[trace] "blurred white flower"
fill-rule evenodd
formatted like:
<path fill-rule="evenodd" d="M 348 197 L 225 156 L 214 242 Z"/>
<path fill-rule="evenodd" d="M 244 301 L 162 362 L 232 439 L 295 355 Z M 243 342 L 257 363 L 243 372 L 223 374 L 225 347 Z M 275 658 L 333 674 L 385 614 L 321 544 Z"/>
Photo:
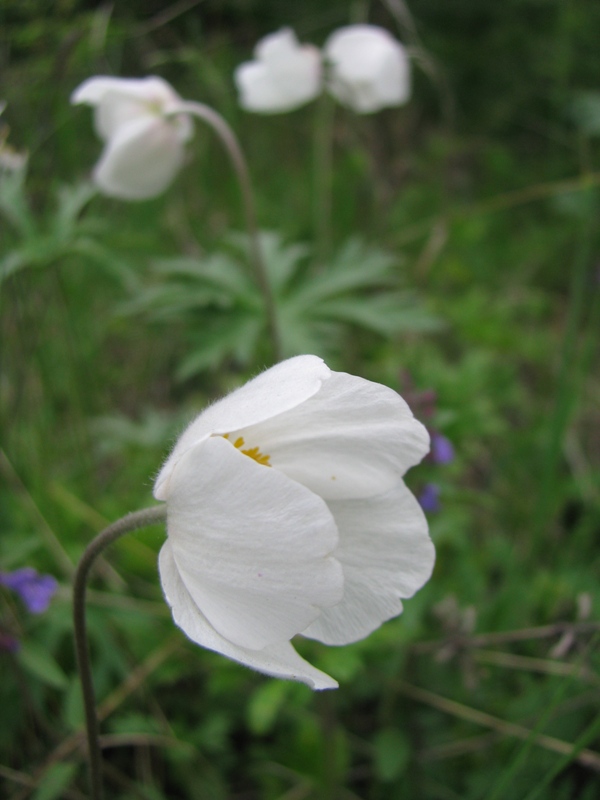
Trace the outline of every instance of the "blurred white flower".
<path fill-rule="evenodd" d="M 401 105 L 408 100 L 410 93 L 410 65 L 405 49 L 388 31 L 377 26 L 362 24 L 344 27 L 331 34 L 324 46 L 324 56 L 328 66 L 328 89 L 338 101 L 359 113 L 372 113 L 387 107 Z"/>
<path fill-rule="evenodd" d="M 106 145 L 93 174 L 95 183 L 104 194 L 127 200 L 139 200 L 153 197 L 161 193 L 172 180 L 183 162 L 185 142 L 189 140 L 194 129 L 188 115 L 175 113 L 182 100 L 168 83 L 158 77 L 148 77 L 141 79 L 127 79 L 99 76 L 88 79 L 72 93 L 71 102 L 75 104 L 87 104 L 95 108 L 94 119 L 96 131 Z"/>
<path fill-rule="evenodd" d="M 304 355 L 281 362 L 205 410 L 183 433 L 156 479 L 154 497 L 167 502 L 167 538 L 159 557 L 161 582 L 176 623 L 194 642 L 269 675 L 302 681 L 316 689 L 335 688 L 337 682 L 302 659 L 289 641 L 296 633 L 336 646 L 359 640 L 402 611 L 401 598 L 410 597 L 429 579 L 435 557 L 424 514 L 401 478 L 409 467 L 419 462 L 429 449 L 429 436 L 399 395 L 389 388 L 345 373 L 332 372 L 318 356 Z"/>
<path fill-rule="evenodd" d="M 249 111 L 261 113 L 276 113 L 289 111 L 297 108 L 312 100 L 320 94 L 322 86 L 322 76 L 321 57 L 318 48 L 311 45 L 300 45 L 293 31 L 288 27 L 262 38 L 256 46 L 254 53 L 256 60 L 242 64 L 235 70 L 234 79 L 240 94 L 240 104 Z"/>

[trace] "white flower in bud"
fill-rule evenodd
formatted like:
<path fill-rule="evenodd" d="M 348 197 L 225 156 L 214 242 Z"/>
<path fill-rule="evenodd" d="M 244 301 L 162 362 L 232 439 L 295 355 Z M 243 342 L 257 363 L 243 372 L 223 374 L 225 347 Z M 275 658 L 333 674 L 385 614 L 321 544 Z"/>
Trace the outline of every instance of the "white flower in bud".
<path fill-rule="evenodd" d="M 358 113 L 372 113 L 388 107 L 401 105 L 408 100 L 410 93 L 410 65 L 405 49 L 388 31 L 377 26 L 363 24 L 344 27 L 334 32 L 327 40 L 324 47 L 324 58 L 328 65 L 328 89 L 338 101 Z"/>
<path fill-rule="evenodd" d="M 154 495 L 167 503 L 167 538 L 159 557 L 160 580 L 176 624 L 195 642 L 268 675 L 302 681 L 317 689 L 336 688 L 336 681 L 304 660 L 289 641 L 296 633 L 335 646 L 357 641 L 402 612 L 401 598 L 411 597 L 430 577 L 435 557 L 423 511 L 402 480 L 403 474 L 429 451 L 429 435 L 399 395 L 390 388 L 344 373 L 332 372 L 318 356 L 304 355 L 279 363 L 207 409 L 184 431 L 156 479 Z"/>
<path fill-rule="evenodd" d="M 322 85 L 321 57 L 318 49 L 311 45 L 300 45 L 293 31 L 288 27 L 269 35 L 258 42 L 254 52 L 255 60 L 241 64 L 235 71 L 234 77 L 240 96 L 240 103 L 247 110 L 259 113 L 278 113 L 293 110 L 309 102 L 321 93 Z"/>
<path fill-rule="evenodd" d="M 183 163 L 185 142 L 189 140 L 194 129 L 188 115 L 175 113 L 182 100 L 168 83 L 159 77 L 148 77 L 141 79 L 127 79 L 99 76 L 88 79 L 73 92 L 71 102 L 75 104 L 87 104 L 95 108 L 94 120 L 96 131 L 106 145 L 93 173 L 94 181 L 104 194 L 127 200 L 139 200 L 154 197 L 166 189 Z"/>

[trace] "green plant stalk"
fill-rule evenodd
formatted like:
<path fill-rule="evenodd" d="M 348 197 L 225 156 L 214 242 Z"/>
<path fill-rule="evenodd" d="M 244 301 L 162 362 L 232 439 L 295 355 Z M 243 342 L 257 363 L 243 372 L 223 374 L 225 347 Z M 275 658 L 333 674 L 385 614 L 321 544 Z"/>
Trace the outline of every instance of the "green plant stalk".
<path fill-rule="evenodd" d="M 496 800 L 505 796 L 516 775 L 525 763 L 530 750 L 539 741 L 553 737 L 546 737 L 542 732 L 551 718 L 555 710 L 562 701 L 575 678 L 575 674 L 571 674 L 567 679 L 559 684 L 545 710 L 534 729 L 532 729 L 530 735 L 526 738 L 522 747 L 512 762 L 503 773 L 490 794 L 486 796 L 486 800 Z M 583 744 L 578 749 L 578 743 L 564 748 L 562 754 L 558 748 L 552 748 L 568 761 L 576 759 L 584 750 L 587 758 L 592 751 L 586 751 Z M 586 654 L 592 651 L 599 638 L 597 633 L 590 641 L 573 666 L 580 669 L 584 663 Z M 594 769 L 599 770 L 600 765 L 596 764 Z M 591 762 L 595 761 L 592 756 Z"/>
<path fill-rule="evenodd" d="M 208 106 L 192 101 L 183 101 L 169 111 L 171 115 L 189 114 L 198 118 L 210 126 L 217 135 L 226 150 L 239 183 L 250 246 L 250 253 L 254 268 L 256 280 L 263 296 L 268 329 L 271 341 L 274 359 L 277 363 L 283 358 L 282 342 L 279 327 L 276 304 L 261 246 L 257 219 L 256 206 L 248 166 L 240 144 L 232 129 L 222 116 Z"/>
<path fill-rule="evenodd" d="M 571 284 L 568 314 L 562 348 L 554 412 L 550 427 L 550 432 L 540 478 L 537 509 L 534 521 L 534 544 L 540 541 L 548 521 L 550 507 L 555 491 L 556 469 L 565 433 L 572 407 L 572 370 L 577 349 L 578 335 L 584 311 L 588 268 L 590 258 L 592 241 L 592 214 L 587 214 L 583 225 L 579 240 L 579 245 L 574 264 Z"/>
<path fill-rule="evenodd" d="M 80 677 L 85 714 L 88 748 L 91 800 L 103 800 L 102 761 L 99 739 L 99 727 L 91 668 L 86 620 L 86 591 L 88 577 L 96 559 L 107 546 L 129 532 L 166 520 L 166 505 L 160 505 L 128 514 L 103 530 L 86 548 L 76 570 L 73 591 L 74 638 L 78 672 Z"/>
<path fill-rule="evenodd" d="M 326 264 L 331 254 L 333 155 L 333 128 L 335 105 L 332 99 L 325 93 L 318 102 L 315 117 L 315 123 L 313 153 L 313 219 L 316 259 L 319 266 Z"/>
<path fill-rule="evenodd" d="M 547 774 L 523 800 L 536 800 L 541 794 L 564 769 L 573 761 L 586 746 L 594 741 L 600 731 L 600 715 L 598 715 L 576 741 L 573 745 L 572 752 L 564 755 L 559 759 Z"/>

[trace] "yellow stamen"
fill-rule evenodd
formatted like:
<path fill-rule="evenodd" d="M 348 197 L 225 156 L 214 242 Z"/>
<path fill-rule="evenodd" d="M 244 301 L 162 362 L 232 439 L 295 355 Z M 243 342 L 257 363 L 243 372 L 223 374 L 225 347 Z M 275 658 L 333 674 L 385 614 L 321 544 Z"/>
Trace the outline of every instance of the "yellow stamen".
<path fill-rule="evenodd" d="M 243 437 L 239 435 L 233 443 L 234 447 L 239 450 L 245 455 L 246 455 L 262 465 L 270 467 L 270 456 L 267 454 L 262 454 L 258 446 L 250 447 L 252 448 L 242 449 L 245 442 Z M 229 434 L 224 434 L 223 438 L 229 440 Z"/>

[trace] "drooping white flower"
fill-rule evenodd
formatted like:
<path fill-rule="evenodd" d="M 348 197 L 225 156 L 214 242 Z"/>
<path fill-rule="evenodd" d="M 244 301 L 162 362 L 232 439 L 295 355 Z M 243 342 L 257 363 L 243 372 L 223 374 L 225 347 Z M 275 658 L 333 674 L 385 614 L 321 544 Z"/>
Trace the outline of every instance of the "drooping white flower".
<path fill-rule="evenodd" d="M 159 557 L 161 582 L 176 623 L 194 642 L 269 675 L 302 681 L 317 689 L 334 688 L 338 683 L 300 657 L 289 640 L 297 633 L 335 646 L 359 640 L 402 611 L 401 598 L 411 597 L 429 578 L 435 557 L 422 509 L 402 480 L 403 473 L 428 453 L 429 436 L 399 395 L 389 388 L 345 373 L 332 372 L 318 356 L 304 355 L 281 362 L 205 410 L 183 433 L 157 477 L 153 495 L 167 503 L 167 538 Z"/>
<path fill-rule="evenodd" d="M 240 94 L 240 104 L 249 111 L 261 113 L 278 113 L 293 110 L 312 100 L 320 94 L 322 85 L 321 55 L 318 49 L 311 45 L 300 45 L 293 31 L 289 28 L 284 28 L 265 37 L 258 42 L 254 52 L 255 60 L 241 64 L 234 73 L 234 79 Z"/>
<path fill-rule="evenodd" d="M 71 102 L 75 104 L 87 104 L 95 108 L 94 120 L 96 131 L 106 145 L 93 173 L 94 181 L 104 194 L 122 199 L 137 200 L 151 198 L 161 193 L 173 179 L 183 162 L 185 142 L 189 140 L 193 131 L 191 120 L 184 114 L 173 114 L 182 101 L 170 85 L 159 77 L 132 79 L 99 76 L 88 79 L 72 93 Z"/>
<path fill-rule="evenodd" d="M 328 38 L 324 46 L 324 57 L 329 66 L 328 75 L 328 89 L 338 101 L 359 113 L 372 113 L 388 107 L 401 105 L 408 100 L 410 93 L 410 65 L 404 46 L 384 29 L 374 25 L 360 24 L 340 28 Z"/>

